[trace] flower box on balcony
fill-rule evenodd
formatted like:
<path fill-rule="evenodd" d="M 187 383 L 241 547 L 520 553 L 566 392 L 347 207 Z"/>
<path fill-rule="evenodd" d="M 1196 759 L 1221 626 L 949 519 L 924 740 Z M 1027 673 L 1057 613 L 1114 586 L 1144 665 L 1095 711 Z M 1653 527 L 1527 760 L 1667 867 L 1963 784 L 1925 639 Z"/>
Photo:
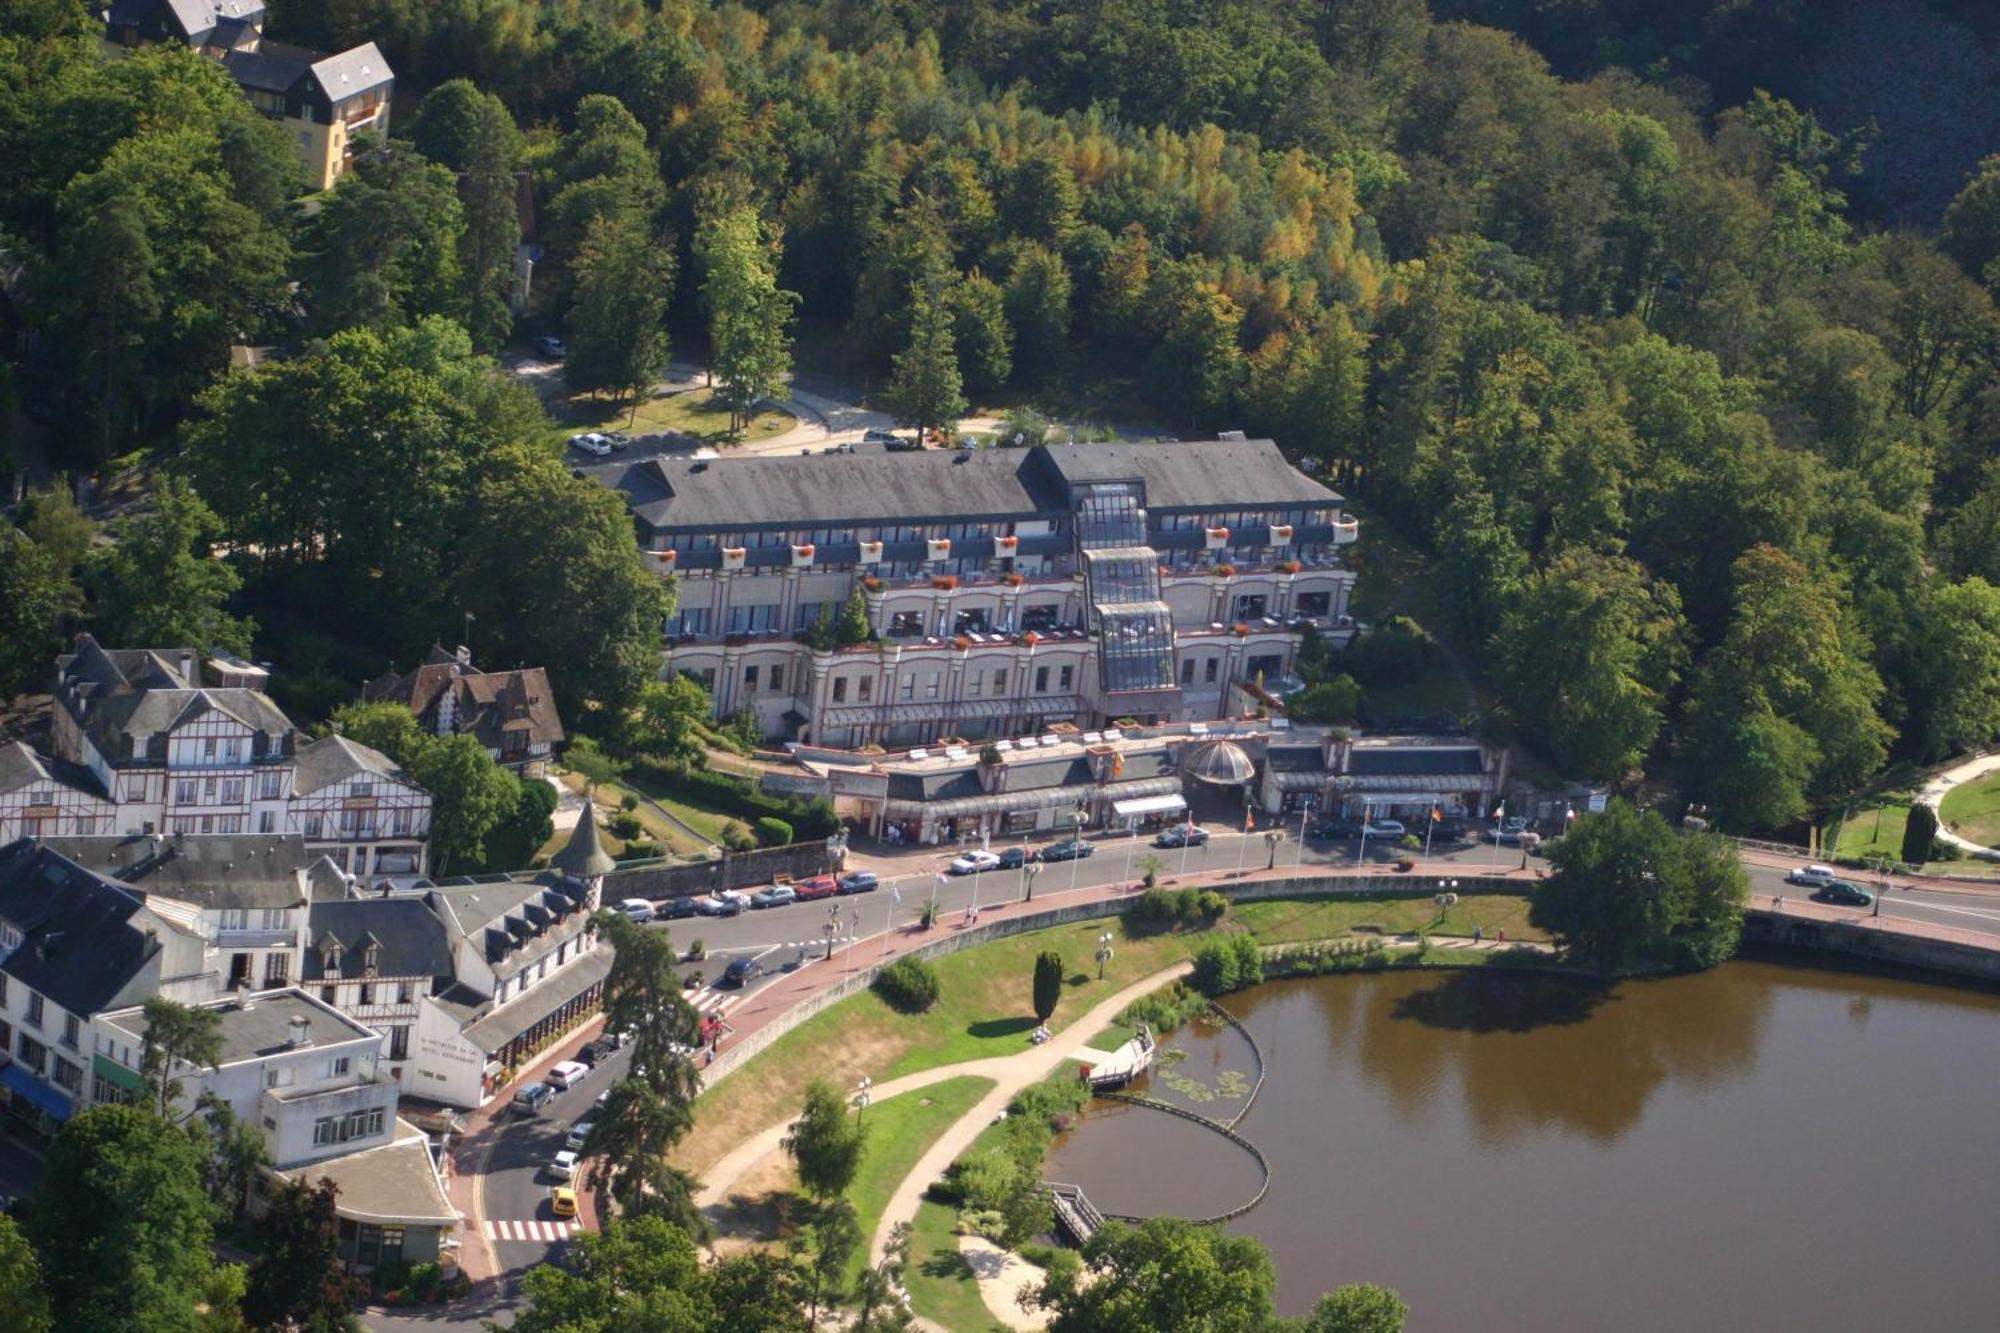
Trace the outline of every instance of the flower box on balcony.
<path fill-rule="evenodd" d="M 1212 573 L 1219 578 L 1231 578 L 1237 573 L 1235 566 L 1226 563 L 1213 566 Z"/>
<path fill-rule="evenodd" d="M 1013 556 L 1018 548 L 1019 540 L 1017 536 L 1007 535 L 1009 536 L 995 536 L 994 543 L 996 556 L 1004 558 Z"/>
<path fill-rule="evenodd" d="M 1019 573 L 1011 572 L 1003 576 L 1002 582 L 1006 585 L 1012 587 L 1020 587 L 1025 581 L 1025 576 Z"/>
<path fill-rule="evenodd" d="M 1292 560 L 1283 563 L 1280 567 L 1283 573 L 1294 575 L 1300 573 L 1303 567 L 1302 562 L 1296 560 Z"/>
<path fill-rule="evenodd" d="M 1246 637 L 1250 632 L 1251 627 L 1246 622 L 1237 622 L 1233 627 L 1233 633 L 1239 637 Z"/>
<path fill-rule="evenodd" d="M 963 635 L 958 635 L 953 638 L 952 643 L 953 648 L 962 652 L 968 651 L 972 645 L 970 639 Z"/>
<path fill-rule="evenodd" d="M 1269 530 L 1269 539 L 1271 545 L 1289 545 L 1292 541 L 1294 529 L 1291 525 L 1272 525 Z"/>
<path fill-rule="evenodd" d="M 951 539 L 944 538 L 927 540 L 927 558 L 932 561 L 940 561 L 950 558 L 952 547 Z"/>
<path fill-rule="evenodd" d="M 744 568 L 747 558 L 747 549 L 742 547 L 731 547 L 721 549 L 721 565 L 724 570 L 739 570 Z"/>
<path fill-rule="evenodd" d="M 941 575 L 932 578 L 931 585 L 934 589 L 945 591 L 955 590 L 958 586 L 958 578 L 954 575 Z"/>
<path fill-rule="evenodd" d="M 878 593 L 882 591 L 885 585 L 880 578 L 868 577 L 861 580 L 864 590 L 871 593 Z"/>
<path fill-rule="evenodd" d="M 1212 550 L 1225 548 L 1228 544 L 1230 533 L 1226 527 L 1205 529 L 1206 548 Z"/>
<path fill-rule="evenodd" d="M 1020 641 L 1022 645 L 1032 648 L 1042 642 L 1042 636 L 1034 631 L 1027 631 L 1021 637 Z"/>
<path fill-rule="evenodd" d="M 667 549 L 656 553 L 658 561 L 670 572 L 677 567 L 678 551 L 673 549 Z"/>
<path fill-rule="evenodd" d="M 859 555 L 860 563 L 867 564 L 880 563 L 883 557 L 883 543 L 879 541 L 864 541 L 859 544 Z"/>
<path fill-rule="evenodd" d="M 816 550 L 815 546 L 811 544 L 793 545 L 791 549 L 791 562 L 794 567 L 810 566 L 814 561 Z"/>

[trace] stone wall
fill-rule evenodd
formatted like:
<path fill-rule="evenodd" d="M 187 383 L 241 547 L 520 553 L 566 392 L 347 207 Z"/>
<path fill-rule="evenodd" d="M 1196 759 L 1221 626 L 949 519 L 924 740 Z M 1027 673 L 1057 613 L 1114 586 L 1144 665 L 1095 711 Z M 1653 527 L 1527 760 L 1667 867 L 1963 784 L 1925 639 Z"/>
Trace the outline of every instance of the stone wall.
<path fill-rule="evenodd" d="M 1990 981 L 2000 981 L 2000 938 L 1941 938 L 1872 925 L 1881 918 L 1864 918 L 1852 922 L 1803 920 L 1775 912 L 1752 909 L 1745 916 L 1744 939 L 1845 954 L 1891 964 Z"/>
<path fill-rule="evenodd" d="M 663 899 L 708 894 L 719 890 L 750 888 L 772 883 L 779 876 L 803 879 L 837 870 L 824 840 L 818 840 L 740 853 L 726 853 L 717 860 L 681 865 L 655 865 L 615 871 L 606 877 L 602 900 L 610 904 L 626 898 Z"/>

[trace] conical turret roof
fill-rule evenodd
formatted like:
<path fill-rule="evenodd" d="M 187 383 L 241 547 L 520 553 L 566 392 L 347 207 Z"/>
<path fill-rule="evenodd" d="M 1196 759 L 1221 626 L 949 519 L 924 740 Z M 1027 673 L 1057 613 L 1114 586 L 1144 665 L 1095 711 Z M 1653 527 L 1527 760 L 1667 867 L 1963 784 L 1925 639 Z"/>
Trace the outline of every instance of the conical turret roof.
<path fill-rule="evenodd" d="M 587 799 L 571 838 L 563 848 L 551 857 L 551 867 L 585 880 L 602 877 L 615 868 L 615 863 L 602 846 L 592 803 Z"/>

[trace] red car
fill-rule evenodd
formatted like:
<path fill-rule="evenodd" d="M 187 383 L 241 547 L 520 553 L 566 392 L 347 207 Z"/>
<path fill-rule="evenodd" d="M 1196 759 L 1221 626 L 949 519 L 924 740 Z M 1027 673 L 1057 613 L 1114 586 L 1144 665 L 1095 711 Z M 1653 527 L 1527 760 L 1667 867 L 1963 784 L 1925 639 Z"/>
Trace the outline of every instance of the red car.
<path fill-rule="evenodd" d="M 832 876 L 818 876 L 793 883 L 797 901 L 805 901 L 831 897 L 838 893 L 838 880 Z"/>

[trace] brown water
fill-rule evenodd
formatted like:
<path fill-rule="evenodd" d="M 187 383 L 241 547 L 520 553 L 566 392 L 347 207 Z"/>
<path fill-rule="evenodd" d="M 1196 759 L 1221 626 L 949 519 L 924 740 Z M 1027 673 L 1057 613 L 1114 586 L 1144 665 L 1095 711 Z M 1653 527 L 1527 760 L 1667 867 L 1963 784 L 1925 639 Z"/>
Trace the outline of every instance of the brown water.
<path fill-rule="evenodd" d="M 1362 1279 L 1397 1287 L 1412 1307 L 1410 1330 L 1948 1330 L 2000 1328 L 2000 996 L 1900 980 L 1738 961 L 1700 975 L 1599 987 L 1551 976 L 1436 972 L 1346 976 L 1270 984 L 1229 1001 L 1263 1048 L 1270 1078 L 1240 1131 L 1260 1144 L 1275 1168 L 1265 1202 L 1230 1226 L 1264 1240 L 1279 1266 L 1281 1312 L 1301 1313 L 1328 1287 Z M 1080 1184 L 1106 1211 L 1216 1213 L 1254 1193 L 1256 1172 L 1241 1152 L 1162 1112 L 1092 1114 L 1054 1150 L 1048 1175 Z M 1225 1120 L 1241 1106 L 1224 1071 L 1255 1075 L 1255 1064 L 1236 1033 L 1209 1030 L 1175 1038 L 1190 1056 L 1167 1071 L 1173 1099 Z"/>

